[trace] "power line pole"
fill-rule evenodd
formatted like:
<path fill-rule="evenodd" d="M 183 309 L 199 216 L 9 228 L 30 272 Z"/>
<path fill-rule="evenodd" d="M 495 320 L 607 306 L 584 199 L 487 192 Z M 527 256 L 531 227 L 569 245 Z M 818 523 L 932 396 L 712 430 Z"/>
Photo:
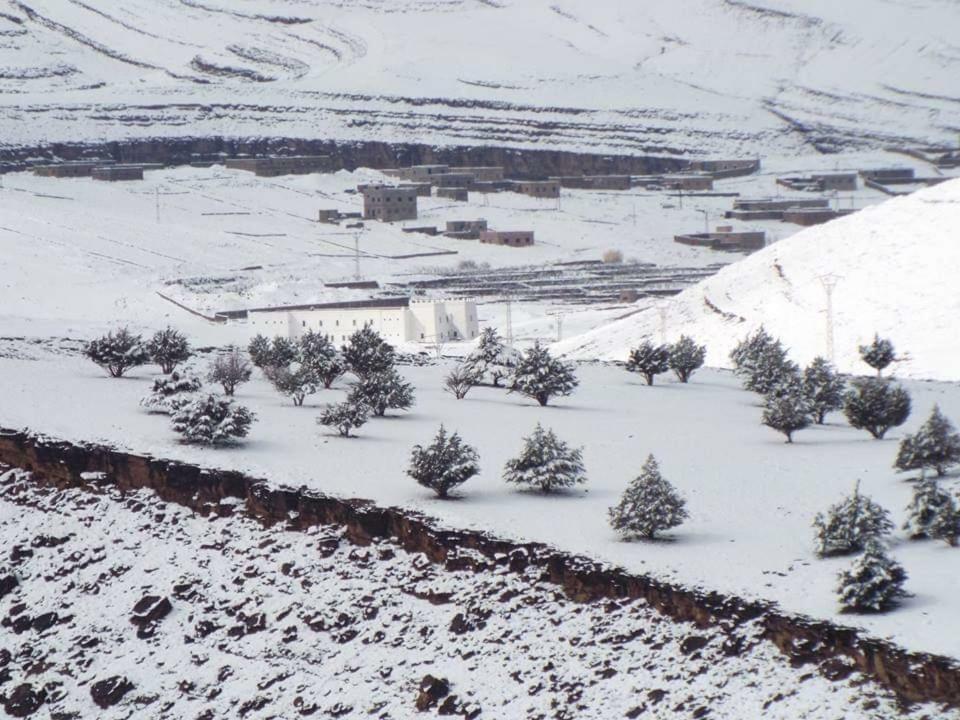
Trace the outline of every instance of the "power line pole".
<path fill-rule="evenodd" d="M 360 252 L 359 245 L 360 233 L 356 232 L 354 235 L 355 246 L 354 261 L 355 268 L 354 269 L 354 278 L 357 282 L 361 279 L 360 266 Z"/>
<path fill-rule="evenodd" d="M 825 274 L 818 277 L 824 289 L 826 296 L 826 352 L 828 360 L 835 365 L 834 315 L 833 298 L 833 292 L 840 279 L 839 276 L 832 274 Z"/>
<path fill-rule="evenodd" d="M 512 319 L 512 302 L 510 294 L 507 294 L 505 298 L 506 302 L 505 314 L 506 332 L 506 345 L 512 348 L 514 343 Z"/>

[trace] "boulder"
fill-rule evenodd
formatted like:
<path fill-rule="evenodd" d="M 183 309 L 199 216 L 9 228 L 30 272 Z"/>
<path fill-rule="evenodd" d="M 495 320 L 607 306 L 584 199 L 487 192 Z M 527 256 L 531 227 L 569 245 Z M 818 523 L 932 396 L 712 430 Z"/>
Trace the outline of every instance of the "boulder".
<path fill-rule="evenodd" d="M 417 697 L 415 705 L 418 711 L 422 712 L 437 706 L 440 700 L 447 696 L 450 691 L 450 684 L 448 680 L 444 678 L 440 678 L 427 674 L 422 678 L 419 688 L 419 693 Z"/>
<path fill-rule="evenodd" d="M 120 676 L 113 676 L 93 683 L 90 689 L 91 696 L 95 704 L 101 708 L 106 709 L 120 702 L 124 695 L 134 688 L 134 684 L 124 677 Z"/>

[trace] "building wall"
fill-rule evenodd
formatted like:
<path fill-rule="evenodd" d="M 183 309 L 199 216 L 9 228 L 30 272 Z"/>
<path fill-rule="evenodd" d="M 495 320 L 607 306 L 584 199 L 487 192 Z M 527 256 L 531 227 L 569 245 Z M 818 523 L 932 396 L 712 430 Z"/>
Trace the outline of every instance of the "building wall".
<path fill-rule="evenodd" d="M 823 190 L 851 191 L 856 190 L 858 186 L 857 177 L 856 173 L 844 173 L 842 174 L 816 174 L 812 175 L 813 179 L 819 181 Z"/>
<path fill-rule="evenodd" d="M 534 243 L 534 231 L 500 231 L 486 230 L 479 233 L 479 239 L 481 243 L 519 247 L 532 246 Z"/>
<path fill-rule="evenodd" d="M 672 175 L 664 176 L 663 181 L 664 185 L 671 188 L 695 191 L 698 190 L 713 190 L 713 176 L 689 174 L 691 175 Z"/>
<path fill-rule="evenodd" d="M 143 180 L 143 168 L 139 166 L 108 166 L 94 168 L 91 175 L 93 179 L 109 181 L 120 181 Z"/>
<path fill-rule="evenodd" d="M 556 198 L 560 196 L 560 183 L 556 181 L 530 181 L 526 182 L 518 182 L 514 183 L 514 190 L 519 193 L 528 195 L 533 197 L 550 198 Z"/>
<path fill-rule="evenodd" d="M 467 188 L 449 187 L 438 187 L 436 193 L 436 197 L 460 201 L 467 201 L 469 196 Z"/>
<path fill-rule="evenodd" d="M 387 222 L 417 218 L 417 194 L 415 190 L 406 188 L 374 187 L 368 187 L 363 190 L 364 204 L 364 219 L 375 219 Z"/>
<path fill-rule="evenodd" d="M 479 335 L 475 303 L 467 300 L 435 301 L 413 301 L 408 306 L 345 308 L 323 308 L 296 310 L 264 310 L 252 311 L 248 314 L 247 321 L 251 337 L 259 333 L 269 336 L 280 335 L 296 340 L 309 330 L 323 334 L 338 346 L 346 342 L 352 333 L 369 325 L 389 343 L 416 342 L 433 342 L 438 338 L 442 341 L 471 340 Z"/>

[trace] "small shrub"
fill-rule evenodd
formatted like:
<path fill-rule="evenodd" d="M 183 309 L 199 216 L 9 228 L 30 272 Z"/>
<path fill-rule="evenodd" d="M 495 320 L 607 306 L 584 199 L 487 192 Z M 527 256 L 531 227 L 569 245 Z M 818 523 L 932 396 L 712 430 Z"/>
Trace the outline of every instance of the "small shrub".
<path fill-rule="evenodd" d="M 662 477 L 656 460 L 651 453 L 646 461 L 639 476 L 630 482 L 619 503 L 608 510 L 609 520 L 612 528 L 625 537 L 636 537 L 653 539 L 658 532 L 678 526 L 688 517 L 685 501 L 671 484 Z"/>
<path fill-rule="evenodd" d="M 839 601 L 844 611 L 860 613 L 875 612 L 883 612 L 894 606 L 899 599 L 906 596 L 903 586 L 907 578 L 907 574 L 902 567 L 888 556 L 879 542 L 872 540 L 867 544 L 864 554 L 854 560 L 850 568 L 839 574 L 837 590 Z"/>
<path fill-rule="evenodd" d="M 509 483 L 513 483 L 547 493 L 584 483 L 586 479 L 581 450 L 570 447 L 556 436 L 552 430 L 546 430 L 538 423 L 530 436 L 524 439 L 524 446 L 519 457 L 508 460 L 504 472 L 504 480 Z"/>
<path fill-rule="evenodd" d="M 168 374 L 172 372 L 178 364 L 183 363 L 191 357 L 192 353 L 186 336 L 171 327 L 167 327 L 166 329 L 156 332 L 146 344 L 146 349 L 150 356 L 152 361 L 160 366 L 163 373 Z"/>
<path fill-rule="evenodd" d="M 602 262 L 606 264 L 619 264 L 623 262 L 623 254 L 620 250 L 612 249 L 607 249 L 602 254 Z"/>
<path fill-rule="evenodd" d="M 84 349 L 84 355 L 109 373 L 111 377 L 120 378 L 131 368 L 143 365 L 150 361 L 150 357 L 140 335 L 134 335 L 125 327 L 89 342 Z"/>
<path fill-rule="evenodd" d="M 910 397 L 906 390 L 891 381 L 880 378 L 864 378 L 853 381 L 853 389 L 846 394 L 844 402 L 844 414 L 852 427 L 866 430 L 876 439 L 882 439 L 889 429 L 903 424 L 910 415 L 911 403 Z"/>
<path fill-rule="evenodd" d="M 172 429 L 181 435 L 186 442 L 211 445 L 226 444 L 246 436 L 256 416 L 244 406 L 234 406 L 233 401 L 210 394 L 195 399 L 178 407 L 172 417 Z"/>
<path fill-rule="evenodd" d="M 432 443 L 425 447 L 417 444 L 413 449 L 407 473 L 422 486 L 432 489 L 441 498 L 447 498 L 450 490 L 462 484 L 479 472 L 478 455 L 475 449 L 463 442 L 458 433 L 448 435 L 442 424 Z"/>
<path fill-rule="evenodd" d="M 859 483 L 857 483 L 853 494 L 830 508 L 826 514 L 818 514 L 814 520 L 816 552 L 822 557 L 847 554 L 862 550 L 869 540 L 878 540 L 893 530 L 893 524 L 887 511 L 867 497 L 859 493 Z"/>
<path fill-rule="evenodd" d="M 457 400 L 464 399 L 470 390 L 480 382 L 482 374 L 467 362 L 459 364 L 445 376 L 443 388 L 445 392 L 453 394 Z"/>
<path fill-rule="evenodd" d="M 208 382 L 219 384 L 227 396 L 233 396 L 237 387 L 241 384 L 249 381 L 252 371 L 250 364 L 243 357 L 237 348 L 229 348 L 226 352 L 218 354 L 211 363 L 207 376 Z"/>
<path fill-rule="evenodd" d="M 321 425 L 336 428 L 341 436 L 350 437 L 353 429 L 363 426 L 369 418 L 369 408 L 362 404 L 348 401 L 336 404 L 328 404 L 324 407 L 320 416 L 316 421 Z"/>

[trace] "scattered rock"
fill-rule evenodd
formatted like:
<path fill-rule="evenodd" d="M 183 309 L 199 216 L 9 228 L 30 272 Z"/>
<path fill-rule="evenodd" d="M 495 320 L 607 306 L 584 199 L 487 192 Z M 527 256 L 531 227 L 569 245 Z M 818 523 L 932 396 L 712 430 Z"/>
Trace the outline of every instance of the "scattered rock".
<path fill-rule="evenodd" d="M 422 712 L 437 706 L 440 700 L 447 696 L 450 690 L 450 685 L 448 680 L 444 678 L 438 678 L 429 674 L 422 678 L 419 688 L 419 692 L 415 704 L 418 711 Z"/>
<path fill-rule="evenodd" d="M 686 655 L 689 655 L 701 649 L 707 645 L 709 641 L 708 638 L 700 636 L 689 636 L 681 642 L 680 647 L 681 652 Z"/>
<path fill-rule="evenodd" d="M 18 581 L 16 577 L 12 575 L 8 575 L 0 577 L 0 599 L 11 593 L 18 585 Z"/>
<path fill-rule="evenodd" d="M 37 711 L 46 701 L 46 692 L 42 688 L 35 690 L 31 684 L 24 683 L 15 687 L 5 700 L 3 706 L 6 713 L 12 717 L 19 718 L 28 717 Z"/>
<path fill-rule="evenodd" d="M 133 614 L 130 619 L 130 622 L 139 626 L 143 626 L 149 623 L 154 623 L 162 619 L 168 615 L 172 609 L 172 605 L 167 597 L 163 597 L 151 595 L 147 595 L 137 602 L 133 609 Z"/>
<path fill-rule="evenodd" d="M 105 709 L 117 704 L 123 697 L 127 693 L 134 688 L 134 684 L 124 677 L 120 676 L 113 676 L 106 679 L 95 682 L 90 689 L 91 696 L 95 704 L 101 708 Z"/>

